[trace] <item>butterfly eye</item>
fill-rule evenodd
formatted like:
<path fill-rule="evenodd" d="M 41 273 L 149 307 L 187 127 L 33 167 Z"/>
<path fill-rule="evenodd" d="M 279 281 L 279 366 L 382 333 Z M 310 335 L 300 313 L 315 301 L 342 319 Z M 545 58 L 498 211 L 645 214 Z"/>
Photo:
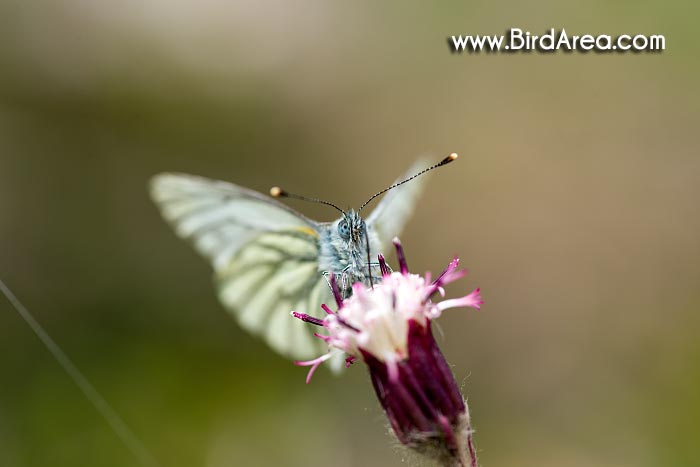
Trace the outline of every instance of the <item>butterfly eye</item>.
<path fill-rule="evenodd" d="M 348 239 L 350 236 L 350 230 L 348 225 L 346 221 L 344 220 L 338 224 L 338 232 L 340 236 L 344 239 Z"/>

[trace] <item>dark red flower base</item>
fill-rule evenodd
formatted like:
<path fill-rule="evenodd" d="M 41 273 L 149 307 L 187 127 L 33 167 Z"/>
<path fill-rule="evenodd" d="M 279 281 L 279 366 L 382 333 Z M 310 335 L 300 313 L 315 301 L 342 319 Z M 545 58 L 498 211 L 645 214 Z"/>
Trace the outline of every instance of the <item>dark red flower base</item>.
<path fill-rule="evenodd" d="M 411 319 L 408 334 L 408 358 L 393 365 L 381 361 L 364 350 L 361 355 L 368 366 L 375 391 L 397 437 L 403 444 L 419 451 L 429 451 L 432 456 L 438 455 L 446 461 L 445 465 L 476 466 L 476 457 L 473 449 L 467 409 L 451 371 L 432 334 L 429 320 L 423 325 Z"/>

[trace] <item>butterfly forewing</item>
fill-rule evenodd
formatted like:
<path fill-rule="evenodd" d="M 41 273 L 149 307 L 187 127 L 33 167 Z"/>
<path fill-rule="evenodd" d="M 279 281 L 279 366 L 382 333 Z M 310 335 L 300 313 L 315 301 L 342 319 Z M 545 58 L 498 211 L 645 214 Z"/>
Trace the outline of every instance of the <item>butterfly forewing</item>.
<path fill-rule="evenodd" d="M 151 185 L 151 195 L 159 206 L 164 218 L 172 224 L 179 236 L 192 240 L 199 252 L 211 260 L 215 269 L 227 265 L 235 253 L 245 244 L 257 236 L 260 232 L 304 228 L 313 232 L 318 224 L 281 203 L 251 190 L 232 184 L 184 174 L 161 174 L 153 178 Z"/>

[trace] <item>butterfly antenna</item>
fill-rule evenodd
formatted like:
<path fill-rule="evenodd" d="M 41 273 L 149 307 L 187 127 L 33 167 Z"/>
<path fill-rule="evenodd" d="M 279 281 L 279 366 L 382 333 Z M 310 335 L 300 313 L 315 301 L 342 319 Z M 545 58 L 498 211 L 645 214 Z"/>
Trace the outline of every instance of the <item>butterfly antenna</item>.
<path fill-rule="evenodd" d="M 358 213 L 368 204 L 377 197 L 390 190 L 408 182 L 432 170 L 440 167 L 452 162 L 458 158 L 458 153 L 452 153 L 439 162 L 417 173 L 402 181 L 396 183 L 382 190 L 375 194 L 371 197 L 358 209 Z"/>
<path fill-rule="evenodd" d="M 117 414 L 114 410 L 97 390 L 37 321 L 29 311 L 19 300 L 5 284 L 1 279 L 0 282 L 0 290 L 12 306 L 45 346 L 58 363 L 78 387 L 86 398 L 90 402 L 128 449 L 143 467 L 158 467 L 159 464 L 136 435 Z"/>
<path fill-rule="evenodd" d="M 334 204 L 317 198 L 312 198 L 290 193 L 277 186 L 273 186 L 269 191 L 271 196 L 275 198 L 286 198 L 297 199 L 309 202 L 322 204 L 330 206 L 334 208 L 343 214 L 346 214 L 343 210 Z"/>

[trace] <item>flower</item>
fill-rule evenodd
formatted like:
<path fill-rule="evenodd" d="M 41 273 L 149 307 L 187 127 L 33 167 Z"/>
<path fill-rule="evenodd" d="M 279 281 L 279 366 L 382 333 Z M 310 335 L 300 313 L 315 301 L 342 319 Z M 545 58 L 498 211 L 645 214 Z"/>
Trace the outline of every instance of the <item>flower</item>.
<path fill-rule="evenodd" d="M 331 283 L 338 309 L 334 312 L 325 305 L 321 306 L 328 315 L 322 319 L 294 311 L 293 316 L 304 321 L 324 327 L 328 334 L 315 334 L 328 343 L 329 352 L 313 360 L 296 362 L 299 366 L 311 366 L 307 378 L 308 383 L 317 367 L 339 353 L 345 353 L 346 367 L 360 359 L 367 365 L 376 394 L 398 439 L 405 445 L 435 458 L 447 466 L 475 467 L 477 463 L 467 407 L 446 361 L 432 335 L 431 321 L 439 317 L 445 309 L 457 307 L 471 307 L 478 310 L 483 303 L 479 288 L 461 298 L 433 302 L 432 298 L 437 294 L 444 297 L 443 286 L 464 276 L 466 271 L 458 269 L 459 259 L 453 259 L 441 275 L 432 282 L 428 273 L 424 277 L 409 273 L 403 249 L 398 239 L 394 239 L 400 271 L 391 273 L 383 257 L 378 256 L 383 279 L 368 290 L 363 283 L 353 284 L 353 295 L 343 300 L 333 277 Z"/>

